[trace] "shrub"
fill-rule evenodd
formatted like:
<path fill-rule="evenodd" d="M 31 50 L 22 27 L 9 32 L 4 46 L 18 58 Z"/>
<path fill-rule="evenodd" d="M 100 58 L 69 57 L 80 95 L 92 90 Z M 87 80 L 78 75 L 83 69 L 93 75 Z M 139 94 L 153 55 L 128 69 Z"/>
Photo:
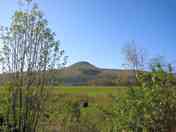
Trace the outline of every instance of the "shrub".
<path fill-rule="evenodd" d="M 127 94 L 123 96 L 115 98 L 114 103 L 114 109 L 113 109 L 116 116 L 115 117 L 113 121 L 114 121 L 114 130 L 116 131 L 120 131 L 124 130 L 129 131 L 158 131 L 163 132 L 170 131 L 175 128 L 176 120 L 176 93 L 175 78 L 170 65 L 169 64 L 167 72 L 163 67 L 162 69 L 161 65 L 157 65 L 157 66 L 153 68 L 152 72 L 142 72 L 138 74 L 138 80 L 140 84 L 140 86 L 139 87 L 135 87 L 129 88 Z"/>

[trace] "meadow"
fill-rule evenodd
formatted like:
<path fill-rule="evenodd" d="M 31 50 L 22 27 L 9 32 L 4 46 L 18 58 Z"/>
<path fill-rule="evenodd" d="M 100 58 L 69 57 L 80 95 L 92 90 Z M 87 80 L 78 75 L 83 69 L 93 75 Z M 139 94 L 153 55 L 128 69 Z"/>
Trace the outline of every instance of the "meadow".
<path fill-rule="evenodd" d="M 126 88 L 124 87 L 109 87 L 87 86 L 57 86 L 55 87 L 51 87 L 47 88 L 48 97 L 43 108 L 44 110 L 41 117 L 40 126 L 42 126 L 40 131 L 45 132 L 61 131 L 64 132 L 74 132 L 78 131 L 79 132 L 78 129 L 80 129 L 80 131 L 89 132 L 89 131 L 94 132 L 109 132 L 112 128 L 112 121 L 111 123 L 112 117 L 111 113 L 112 109 L 112 101 L 114 96 L 119 96 L 125 94 Z M 7 98 L 8 93 L 9 93 L 7 89 L 1 88 L 0 95 L 0 102 L 2 106 L 4 104 L 4 108 L 2 107 L 0 109 L 0 115 L 2 111 L 3 112 L 6 107 Z M 81 102 L 87 103 L 86 106 L 81 106 Z"/>
<path fill-rule="evenodd" d="M 45 89 L 47 94 L 43 104 L 40 108 L 42 108 L 41 113 L 38 130 L 36 131 L 41 132 L 116 132 L 120 132 L 125 129 L 128 131 L 137 131 L 150 132 L 153 125 L 158 127 L 152 129 L 156 129 L 162 132 L 170 131 L 167 132 L 175 132 L 175 128 L 176 102 L 176 97 L 175 86 L 174 82 L 167 82 L 167 85 L 163 85 L 160 81 L 159 84 L 156 82 L 151 85 L 144 85 L 144 87 L 138 87 L 110 86 L 104 87 L 106 86 L 49 86 Z M 10 95 L 8 91 L 8 87 L 3 87 L 5 88 L 1 88 L 0 95 L 0 104 L 4 107 L 0 107 L 0 118 L 3 113 L 9 106 L 8 101 L 8 94 Z M 167 124 L 174 124 L 169 128 L 167 128 Z M 130 123 L 134 123 L 132 128 Z M 173 119 L 167 118 L 169 117 L 173 117 Z M 169 87 L 169 90 L 164 88 Z M 158 85 L 162 85 L 159 88 Z M 35 104 L 35 101 L 31 103 Z M 141 124 L 144 125 L 141 128 Z M 155 75 L 157 73 L 152 73 Z"/>
<path fill-rule="evenodd" d="M 76 94 L 74 95 L 80 94 L 84 94 L 90 96 L 106 95 L 112 94 L 113 95 L 117 95 L 123 92 L 124 92 L 124 90 L 128 87 L 122 86 L 55 86 L 57 87 L 53 87 L 51 91 L 52 92 L 60 94 Z"/>
<path fill-rule="evenodd" d="M 73 131 L 78 128 L 82 131 L 97 131 L 106 132 L 111 131 L 113 123 L 111 122 L 112 118 L 111 111 L 112 113 L 112 105 L 113 97 L 117 96 L 121 96 L 125 94 L 127 88 L 125 87 L 113 87 L 85 86 L 74 86 L 70 87 L 64 86 L 58 86 L 53 88 L 49 88 L 48 97 L 46 104 L 47 113 L 44 114 L 44 117 L 46 117 L 47 123 L 43 125 L 45 126 L 44 130 L 50 131 L 62 129 L 62 131 Z M 80 104 L 82 101 L 87 103 L 87 107 L 80 107 Z"/>

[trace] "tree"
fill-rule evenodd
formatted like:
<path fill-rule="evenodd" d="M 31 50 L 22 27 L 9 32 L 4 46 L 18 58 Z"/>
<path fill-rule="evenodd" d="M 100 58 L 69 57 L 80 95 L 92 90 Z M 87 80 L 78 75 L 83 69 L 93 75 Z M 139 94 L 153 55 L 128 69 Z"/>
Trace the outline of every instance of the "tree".
<path fill-rule="evenodd" d="M 140 71 L 140 70 L 144 68 L 144 50 L 143 50 L 139 48 L 137 48 L 135 41 L 132 41 L 128 43 L 123 47 L 122 52 L 124 55 L 125 61 L 126 59 L 126 64 L 124 65 L 126 65 L 132 69 L 133 71 L 134 77 L 135 75 L 134 79 L 135 77 L 134 82 L 138 81 L 137 80 L 137 77 Z M 128 78 L 130 78 L 129 76 Z M 130 81 L 129 79 L 128 81 Z"/>
<path fill-rule="evenodd" d="M 136 70 L 143 67 L 144 65 L 144 51 L 136 46 L 135 41 L 132 41 L 128 43 L 123 47 L 122 52 L 127 63 L 128 64 L 124 64 L 127 65 L 131 68 L 135 70 Z"/>
<path fill-rule="evenodd" d="M 3 72 L 3 76 L 7 76 L 6 85 L 8 81 L 10 91 L 9 102 L 9 107 L 5 113 L 5 127 L 3 127 L 4 131 L 8 130 L 14 132 L 12 131 L 27 132 L 36 131 L 39 125 L 39 121 L 42 114 L 43 109 L 43 105 L 46 98 L 46 88 L 48 84 L 48 77 L 59 67 L 65 64 L 64 51 L 60 47 L 60 43 L 55 38 L 55 33 L 48 27 L 48 23 L 41 12 L 36 4 L 32 4 L 32 0 L 25 0 L 27 9 L 21 10 L 23 9 L 17 10 L 12 18 L 12 21 L 10 27 L 1 27 L 1 39 L 3 46 L 1 54 L 1 64 Z"/>
<path fill-rule="evenodd" d="M 174 131 L 176 130 L 175 126 L 176 122 L 176 92 L 175 77 L 171 65 L 168 65 L 168 69 L 166 70 L 160 65 L 158 65 L 153 68 L 153 70 L 154 71 L 141 73 L 138 77 L 138 80 L 140 85 L 137 87 L 133 87 L 127 90 L 126 94 L 119 96 L 114 99 L 114 106 L 113 104 L 114 110 L 113 109 L 114 113 L 116 116 L 114 116 L 114 131 L 135 131 L 139 132 L 143 131 L 152 132 L 150 131 L 169 132 Z"/>

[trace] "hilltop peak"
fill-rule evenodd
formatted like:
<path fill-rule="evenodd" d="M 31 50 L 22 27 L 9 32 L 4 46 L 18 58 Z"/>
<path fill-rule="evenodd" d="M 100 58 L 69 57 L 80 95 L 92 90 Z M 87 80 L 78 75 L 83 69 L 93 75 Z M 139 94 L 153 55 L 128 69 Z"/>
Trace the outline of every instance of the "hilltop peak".
<path fill-rule="evenodd" d="M 93 65 L 87 61 L 81 61 L 76 63 L 74 64 L 76 65 L 80 65 L 78 64 L 85 65 Z"/>
<path fill-rule="evenodd" d="M 78 62 L 70 66 L 72 68 L 80 68 L 78 69 L 82 68 L 80 69 L 84 68 L 89 69 L 93 69 L 97 67 L 92 64 L 86 61 L 81 61 L 79 62 Z"/>

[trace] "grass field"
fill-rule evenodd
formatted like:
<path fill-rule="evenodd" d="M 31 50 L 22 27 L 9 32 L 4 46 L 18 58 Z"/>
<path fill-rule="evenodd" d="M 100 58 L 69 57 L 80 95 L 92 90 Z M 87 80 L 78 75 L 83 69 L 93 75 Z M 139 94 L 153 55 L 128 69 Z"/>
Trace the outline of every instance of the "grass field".
<path fill-rule="evenodd" d="M 45 102 L 45 110 L 41 125 L 44 125 L 42 132 L 51 132 L 58 129 L 62 129 L 62 130 L 67 132 L 71 131 L 67 129 L 77 129 L 74 127 L 81 127 L 81 129 L 85 129 L 89 132 L 89 131 L 93 131 L 97 132 L 97 130 L 93 130 L 98 128 L 98 132 L 100 131 L 103 132 L 110 132 L 110 131 L 112 127 L 112 121 L 111 123 L 112 118 L 111 115 L 110 115 L 106 113 L 111 113 L 112 109 L 112 104 L 114 95 L 115 96 L 123 96 L 125 93 L 127 88 L 123 87 L 107 87 L 85 86 L 73 86 L 69 87 L 63 86 L 59 86 L 55 87 L 51 87 L 47 89 L 48 91 L 48 97 L 46 101 Z M 85 101 L 88 103 L 88 107 L 84 108 L 81 108 L 79 112 L 77 114 L 77 111 L 79 107 L 81 101 Z M 0 102 L 3 102 L 1 101 L 7 95 L 7 91 L 3 89 L 1 89 L 0 94 Z M 75 121 L 75 118 L 79 118 L 79 122 Z"/>
<path fill-rule="evenodd" d="M 123 93 L 125 91 L 126 87 L 118 86 L 120 87 L 113 87 L 97 86 L 59 86 L 55 87 L 50 89 L 52 89 L 51 92 L 60 94 L 70 94 L 75 95 L 82 94 L 82 95 L 84 94 L 90 96 L 108 95 L 117 95 Z"/>
<path fill-rule="evenodd" d="M 74 118 L 79 118 L 79 124 L 81 127 L 85 127 L 85 129 L 91 128 L 90 132 L 91 130 L 92 132 L 93 127 L 95 127 L 99 129 L 99 131 L 104 132 L 109 132 L 112 127 L 112 123 L 110 120 L 112 119 L 111 115 L 107 115 L 107 113 L 111 113 L 112 109 L 113 96 L 123 96 L 125 93 L 127 88 L 125 87 L 110 87 L 78 86 L 74 86 L 68 87 L 64 86 L 57 86 L 59 87 L 49 88 L 49 92 L 48 101 L 46 102 L 48 118 L 49 122 L 47 123 L 48 127 L 48 131 L 52 131 L 56 126 L 61 127 L 65 129 L 73 128 L 75 125 Z M 88 107 L 86 108 L 80 108 L 81 112 L 77 115 L 76 110 L 82 100 L 87 101 L 88 103 Z M 65 125 L 60 125 L 63 124 Z"/>

